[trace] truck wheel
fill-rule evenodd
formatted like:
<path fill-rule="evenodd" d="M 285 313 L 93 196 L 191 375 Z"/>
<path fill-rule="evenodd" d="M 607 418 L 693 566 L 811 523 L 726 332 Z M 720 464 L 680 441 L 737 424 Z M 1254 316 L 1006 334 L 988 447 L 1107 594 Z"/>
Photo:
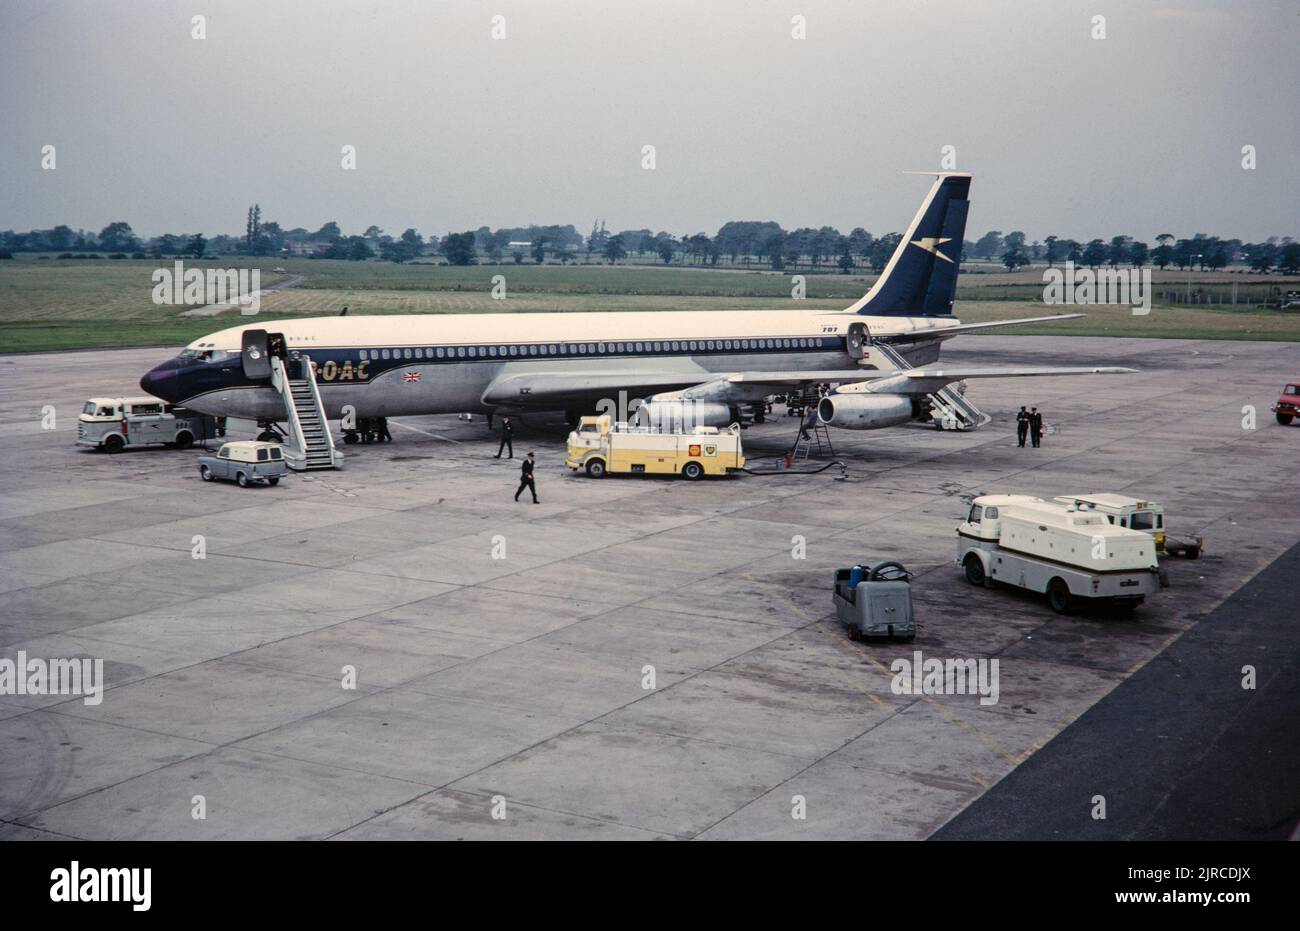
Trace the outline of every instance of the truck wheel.
<path fill-rule="evenodd" d="M 986 584 L 987 578 L 982 562 L 976 554 L 970 553 L 966 557 L 963 563 L 966 579 L 970 584 L 982 587 Z"/>
<path fill-rule="evenodd" d="M 119 435 L 114 434 L 107 437 L 104 442 L 104 448 L 110 453 L 118 453 L 124 448 L 125 444 L 123 438 Z"/>
<path fill-rule="evenodd" d="M 1291 424 L 1294 415 L 1280 413 L 1276 413 L 1276 419 L 1278 423 L 1285 426 Z"/>
<path fill-rule="evenodd" d="M 188 449 L 193 443 L 193 435 L 187 431 L 182 431 L 176 435 L 174 443 L 177 449 Z"/>
<path fill-rule="evenodd" d="M 209 467 L 203 464 L 200 468 L 200 475 L 202 480 L 208 482 L 213 481 L 213 475 Z"/>
<path fill-rule="evenodd" d="M 692 461 L 685 464 L 682 470 L 683 476 L 689 480 L 697 480 L 703 477 L 704 470 L 701 464 L 697 462 Z"/>
<path fill-rule="evenodd" d="M 242 488 L 246 488 L 250 485 L 247 475 L 242 471 L 237 473 L 236 478 L 237 484 Z"/>
<path fill-rule="evenodd" d="M 589 477 L 597 479 L 602 478 L 606 475 L 607 470 L 605 462 L 600 459 L 592 459 L 587 462 L 585 467 L 586 473 Z"/>
<path fill-rule="evenodd" d="M 1072 604 L 1072 599 L 1067 585 L 1061 578 L 1053 578 L 1049 583 L 1047 589 L 1047 597 L 1049 605 L 1056 614 L 1067 614 Z"/>

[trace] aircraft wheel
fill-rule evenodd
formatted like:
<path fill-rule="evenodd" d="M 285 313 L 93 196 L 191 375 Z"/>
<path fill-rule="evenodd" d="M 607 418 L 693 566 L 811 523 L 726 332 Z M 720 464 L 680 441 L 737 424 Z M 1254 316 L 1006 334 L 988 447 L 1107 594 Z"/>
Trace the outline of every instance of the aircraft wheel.
<path fill-rule="evenodd" d="M 272 430 L 265 430 L 258 434 L 257 440 L 261 442 L 278 442 L 280 436 Z"/>

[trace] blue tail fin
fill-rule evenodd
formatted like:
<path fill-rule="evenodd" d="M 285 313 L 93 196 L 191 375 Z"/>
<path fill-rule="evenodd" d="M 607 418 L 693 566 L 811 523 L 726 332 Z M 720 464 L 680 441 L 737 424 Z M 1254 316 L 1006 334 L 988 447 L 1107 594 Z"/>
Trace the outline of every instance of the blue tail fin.
<path fill-rule="evenodd" d="M 896 316 L 944 316 L 952 314 L 960 258 L 969 204 L 968 198 L 971 175 L 962 173 L 937 173 L 937 178 L 880 277 L 868 293 L 845 311 L 865 315 Z"/>

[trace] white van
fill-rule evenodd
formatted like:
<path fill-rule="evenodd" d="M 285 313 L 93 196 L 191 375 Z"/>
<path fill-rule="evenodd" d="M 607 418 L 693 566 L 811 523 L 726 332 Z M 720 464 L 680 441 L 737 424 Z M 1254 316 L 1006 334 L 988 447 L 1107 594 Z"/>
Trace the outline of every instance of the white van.
<path fill-rule="evenodd" d="M 128 447 L 156 445 L 171 445 L 182 449 L 220 434 L 216 418 L 174 406 L 154 397 L 142 396 L 121 398 L 95 397 L 87 400 L 79 417 L 77 445 L 118 452 Z"/>

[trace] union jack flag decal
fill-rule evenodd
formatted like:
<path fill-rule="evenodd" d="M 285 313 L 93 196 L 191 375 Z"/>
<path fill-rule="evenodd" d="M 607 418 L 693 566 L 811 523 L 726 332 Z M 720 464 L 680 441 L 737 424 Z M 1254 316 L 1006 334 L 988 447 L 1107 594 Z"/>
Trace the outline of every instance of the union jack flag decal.
<path fill-rule="evenodd" d="M 419 382 L 422 374 L 417 371 L 412 371 L 404 373 L 403 378 L 405 382 Z"/>

